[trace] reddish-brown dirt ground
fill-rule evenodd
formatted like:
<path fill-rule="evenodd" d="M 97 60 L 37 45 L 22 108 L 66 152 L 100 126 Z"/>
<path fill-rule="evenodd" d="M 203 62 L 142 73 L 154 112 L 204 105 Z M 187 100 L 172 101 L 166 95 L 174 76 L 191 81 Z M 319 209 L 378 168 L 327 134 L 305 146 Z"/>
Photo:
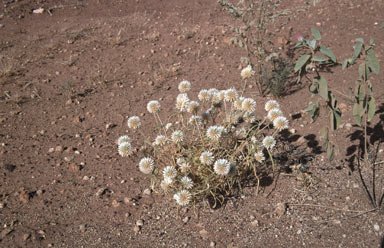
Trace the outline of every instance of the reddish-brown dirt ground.
<path fill-rule="evenodd" d="M 344 71 L 338 66 L 323 75 L 343 106 L 342 127 L 331 135 L 338 148 L 338 154 L 333 162 L 328 162 L 324 153 L 318 153 L 306 164 L 308 171 L 306 182 L 301 181 L 303 174 L 296 171 L 282 174 L 271 183 L 262 186 L 258 194 L 254 187 L 245 188 L 239 197 L 230 198 L 224 206 L 214 210 L 202 205 L 197 209 L 178 209 L 175 202 L 156 193 L 145 194 L 150 182 L 137 168 L 138 157 L 122 158 L 117 152 L 116 139 L 129 131 L 126 124 L 127 116 L 138 115 L 143 119 L 143 131 L 153 138 L 152 117 L 146 111 L 147 102 L 155 99 L 161 101 L 163 118 L 173 112 L 178 83 L 185 79 L 192 83 L 192 95 L 196 96 L 201 88 L 241 88 L 240 57 L 245 55 L 244 50 L 228 42 L 234 35 L 230 28 L 235 22 L 214 0 L 90 0 L 86 1 L 64 0 L 3 0 L 0 9 L 0 225 L 0 247 L 380 247 L 384 229 L 384 216 L 370 204 L 356 170 L 350 171 L 348 161 L 360 139 L 359 127 L 353 126 L 351 97 L 358 74 L 356 65 Z M 317 27 L 321 31 L 323 44 L 329 47 L 340 61 L 352 55 L 355 38 L 374 38 L 376 42 L 376 54 L 383 68 L 384 62 L 384 2 L 380 0 L 322 0 L 314 5 L 312 0 L 282 1 L 277 10 L 286 12 L 268 27 L 273 47 L 285 50 L 296 42 L 295 33 L 310 37 L 311 27 Z M 297 132 L 294 141 L 311 154 L 319 145 L 319 129 L 328 123 L 327 116 L 312 124 L 308 115 L 304 114 L 299 118 L 289 118 L 290 124 Z M 370 125 L 371 140 L 378 148 L 378 161 L 383 161 L 384 121 L 384 75 L 381 69 L 380 75 L 373 75 L 372 79 L 378 110 Z M 301 113 L 312 99 L 308 89 L 308 82 L 305 78 L 296 90 L 278 99 L 287 117 Z M 384 164 L 378 163 L 376 173 L 377 196 L 383 192 Z M 254 87 L 249 87 L 245 93 L 258 101 L 258 111 L 262 111 L 266 98 L 260 97 Z M 45 10 L 41 15 L 32 12 L 40 7 Z M 363 174 L 369 177 L 371 170 L 363 167 Z M 140 138 L 134 137 L 133 144 Z"/>

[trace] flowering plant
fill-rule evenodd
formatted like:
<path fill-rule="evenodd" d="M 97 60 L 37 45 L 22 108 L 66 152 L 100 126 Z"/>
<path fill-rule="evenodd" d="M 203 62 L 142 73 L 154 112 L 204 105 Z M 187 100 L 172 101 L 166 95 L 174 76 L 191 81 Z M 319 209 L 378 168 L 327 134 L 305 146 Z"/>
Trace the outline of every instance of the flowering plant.
<path fill-rule="evenodd" d="M 260 172 L 270 172 L 276 170 L 273 158 L 273 153 L 277 143 L 277 134 L 288 127 L 288 120 L 284 117 L 279 105 L 275 100 L 269 100 L 265 105 L 267 115 L 263 118 L 257 118 L 256 110 L 257 105 L 254 99 L 241 96 L 234 88 L 225 90 L 211 89 L 202 89 L 197 96 L 196 101 L 190 99 L 189 92 L 192 85 L 187 81 L 182 81 L 178 88 L 180 93 L 176 98 L 175 108 L 177 113 L 171 122 L 163 124 L 160 114 L 161 108 L 159 101 L 152 100 L 147 105 L 148 112 L 152 114 L 156 122 L 160 127 L 158 135 L 150 140 L 140 131 L 141 121 L 139 117 L 133 116 L 128 119 L 128 126 L 133 132 L 142 134 L 146 140 L 140 150 L 144 157 L 138 163 L 138 168 L 141 172 L 150 176 L 152 189 L 171 195 L 178 205 L 185 206 L 210 198 L 214 200 L 213 208 L 218 202 L 222 203 L 225 196 L 229 194 L 234 187 L 241 188 L 247 180 L 256 180 L 258 186 Z M 118 140 L 118 151 L 121 156 L 125 157 L 133 154 L 133 147 L 129 136 L 121 136 Z"/>

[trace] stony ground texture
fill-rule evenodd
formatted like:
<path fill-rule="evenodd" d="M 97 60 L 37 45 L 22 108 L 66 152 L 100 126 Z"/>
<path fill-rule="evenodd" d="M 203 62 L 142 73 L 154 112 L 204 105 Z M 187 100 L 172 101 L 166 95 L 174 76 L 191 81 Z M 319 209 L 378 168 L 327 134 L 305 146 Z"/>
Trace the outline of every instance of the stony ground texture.
<path fill-rule="evenodd" d="M 258 193 L 254 187 L 245 188 L 241 194 L 229 200 L 223 207 L 213 210 L 203 204 L 200 208 L 178 209 L 174 202 L 148 190 L 149 180 L 137 170 L 137 158 L 128 159 L 118 156 L 115 140 L 127 131 L 126 116 L 139 115 L 144 120 L 144 133 L 154 136 L 151 125 L 152 117 L 145 110 L 146 103 L 151 100 L 159 100 L 163 107 L 163 116 L 173 112 L 178 83 L 185 78 L 193 83 L 192 94 L 196 95 L 201 88 L 241 88 L 240 59 L 246 53 L 231 43 L 233 19 L 214 1 L 160 0 L 88 0 L 3 0 L 0 9 L 0 240 L 0 247 L 311 247 L 379 247 L 384 229 L 384 218 L 380 211 L 375 211 L 368 200 L 356 171 L 350 171 L 347 161 L 359 140 L 359 128 L 354 125 L 350 114 L 343 115 L 342 128 L 331 136 L 339 148 L 337 159 L 329 164 L 323 154 L 312 153 L 318 147 L 318 128 L 328 124 L 326 118 L 312 124 L 309 117 L 303 113 L 299 118 L 290 118 L 290 124 L 296 131 L 295 144 L 314 156 L 306 165 L 307 174 L 296 170 L 281 174 L 261 187 Z M 296 42 L 296 32 L 310 38 L 310 28 L 315 26 L 320 30 L 324 44 L 334 51 L 339 61 L 352 55 L 355 38 L 376 39 L 376 55 L 384 68 L 384 30 L 381 26 L 384 21 L 384 2 L 380 0 L 301 1 L 303 0 L 282 1 L 278 8 L 281 14 L 269 28 L 272 45 L 284 52 Z M 340 100 L 345 111 L 352 112 L 351 98 L 357 76 L 357 66 L 345 71 L 337 68 L 323 75 Z M 372 78 L 379 110 L 371 125 L 370 134 L 376 145 L 384 141 L 384 79 L 382 71 Z M 305 78 L 295 91 L 279 99 L 284 112 L 291 116 L 302 112 L 311 100 L 307 82 Z M 259 104 L 258 111 L 262 111 L 266 98 L 259 97 L 255 86 L 247 88 L 248 96 L 254 97 Z M 383 187 L 384 171 L 380 163 L 376 172 L 379 193 Z M 378 161 L 384 160 L 383 146 L 379 144 Z M 363 168 L 364 175 L 370 176 L 370 168 Z M 134 144 L 141 137 L 135 137 Z"/>

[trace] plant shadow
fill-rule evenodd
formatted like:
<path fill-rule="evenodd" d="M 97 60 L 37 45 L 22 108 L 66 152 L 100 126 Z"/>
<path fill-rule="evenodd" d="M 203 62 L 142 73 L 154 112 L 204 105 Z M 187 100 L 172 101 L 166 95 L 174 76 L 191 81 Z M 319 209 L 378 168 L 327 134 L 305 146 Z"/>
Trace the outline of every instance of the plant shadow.
<path fill-rule="evenodd" d="M 379 115 L 379 121 L 373 127 L 367 126 L 368 145 L 370 149 L 368 149 L 368 156 L 373 159 L 377 155 L 377 151 L 375 152 L 371 147 L 376 145 L 377 149 L 384 140 L 384 104 L 381 104 L 379 108 L 376 112 L 376 115 Z M 364 134 L 363 130 L 357 130 L 347 136 L 351 142 L 358 141 L 358 144 L 351 145 L 347 149 L 347 154 L 348 160 L 347 158 L 348 165 L 352 171 L 356 170 L 354 165 L 358 151 L 360 155 L 359 160 L 365 156 L 364 151 Z M 358 125 L 353 125 L 356 127 Z"/>

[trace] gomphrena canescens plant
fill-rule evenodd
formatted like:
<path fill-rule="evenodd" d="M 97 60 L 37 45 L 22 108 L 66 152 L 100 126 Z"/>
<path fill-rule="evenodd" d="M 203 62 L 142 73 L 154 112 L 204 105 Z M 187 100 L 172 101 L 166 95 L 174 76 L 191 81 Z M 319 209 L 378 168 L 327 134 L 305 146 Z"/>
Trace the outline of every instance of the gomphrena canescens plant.
<path fill-rule="evenodd" d="M 152 189 L 170 196 L 179 206 L 186 206 L 197 203 L 209 197 L 214 199 L 215 203 L 223 200 L 225 196 L 230 194 L 234 187 L 241 188 L 247 180 L 255 180 L 258 186 L 260 173 L 264 170 L 275 171 L 273 153 L 278 141 L 277 134 L 281 131 L 288 128 L 288 120 L 284 117 L 279 105 L 275 100 L 270 100 L 265 103 L 266 116 L 258 118 L 256 112 L 257 104 L 254 99 L 242 96 L 235 88 L 223 90 L 213 89 L 201 89 L 197 96 L 190 96 L 189 94 L 192 84 L 185 80 L 180 83 L 178 88 L 180 92 L 176 97 L 174 108 L 176 113 L 172 118 L 168 116 L 161 116 L 161 104 L 155 100 L 148 101 L 147 111 L 152 114 L 157 126 L 157 133 L 155 137 L 149 137 L 140 131 L 142 122 L 138 116 L 133 116 L 128 119 L 128 126 L 134 135 L 142 135 L 143 143 L 137 151 L 142 158 L 136 162 L 139 170 L 150 177 Z M 126 157 L 131 156 L 134 151 L 130 136 L 121 136 L 118 140 L 118 151 L 121 156 Z M 248 77 L 252 72 L 252 68 L 247 68 L 241 72 L 241 77 Z M 166 119 L 170 121 L 166 123 L 161 120 Z"/>

